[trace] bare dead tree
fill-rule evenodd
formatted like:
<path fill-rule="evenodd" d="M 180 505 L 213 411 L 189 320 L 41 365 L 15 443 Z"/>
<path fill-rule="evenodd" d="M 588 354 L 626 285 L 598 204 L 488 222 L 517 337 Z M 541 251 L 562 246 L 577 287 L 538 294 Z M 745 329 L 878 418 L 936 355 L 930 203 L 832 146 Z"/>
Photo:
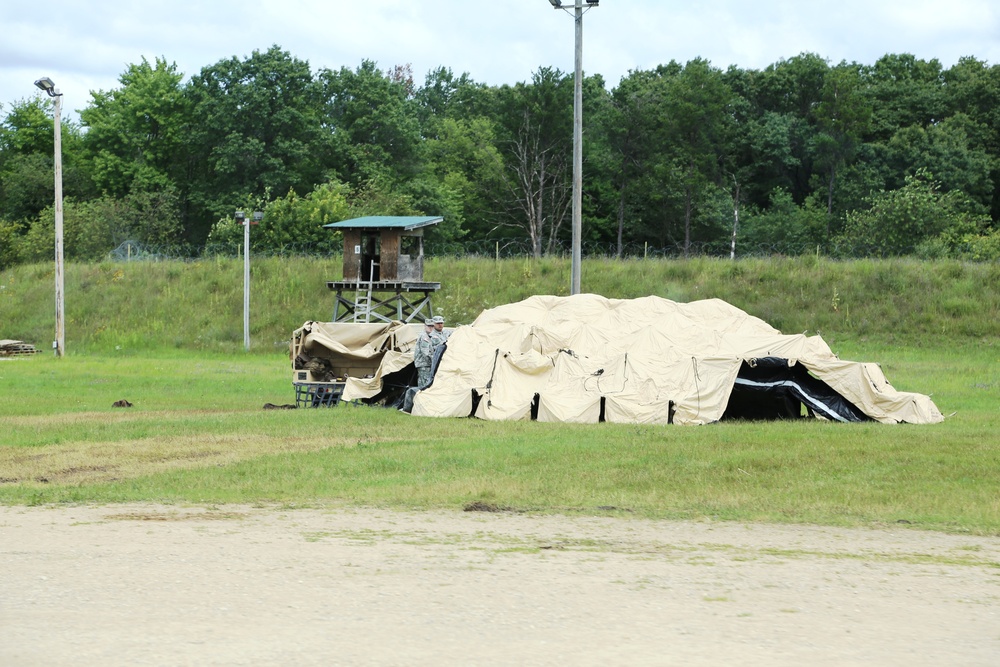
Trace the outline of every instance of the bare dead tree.
<path fill-rule="evenodd" d="M 558 240 L 558 234 L 568 215 L 571 205 L 571 182 L 569 176 L 569 161 L 559 145 L 543 145 L 538 128 L 533 125 L 527 113 L 516 138 L 510 142 L 507 168 L 499 170 L 510 204 L 509 208 L 515 225 L 526 230 L 532 245 L 534 258 L 540 258 L 544 253 L 552 253 Z"/>
<path fill-rule="evenodd" d="M 734 186 L 731 193 L 733 204 L 733 223 L 731 239 L 731 246 L 730 259 L 734 261 L 735 257 L 737 237 L 739 225 L 739 215 L 740 195 L 741 185 L 735 174 L 731 174 Z"/>

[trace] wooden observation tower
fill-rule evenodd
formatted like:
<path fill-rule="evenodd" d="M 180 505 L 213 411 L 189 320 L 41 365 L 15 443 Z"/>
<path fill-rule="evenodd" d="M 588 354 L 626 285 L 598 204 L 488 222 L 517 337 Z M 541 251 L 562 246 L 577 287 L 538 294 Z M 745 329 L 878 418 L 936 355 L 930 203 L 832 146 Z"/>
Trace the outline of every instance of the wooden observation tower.
<path fill-rule="evenodd" d="M 396 216 L 370 216 L 323 225 L 327 229 L 339 230 L 343 233 L 344 247 L 343 281 L 327 281 L 328 288 L 337 293 L 332 322 L 389 322 L 396 320 L 408 323 L 432 317 L 431 296 L 442 284 L 423 281 L 423 230 L 444 221 L 442 217 Z"/>

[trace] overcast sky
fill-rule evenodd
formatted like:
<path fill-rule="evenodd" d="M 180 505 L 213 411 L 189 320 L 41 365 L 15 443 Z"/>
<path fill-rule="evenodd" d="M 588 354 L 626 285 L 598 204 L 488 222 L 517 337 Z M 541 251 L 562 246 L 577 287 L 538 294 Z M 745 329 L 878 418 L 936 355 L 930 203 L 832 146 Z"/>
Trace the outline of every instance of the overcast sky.
<path fill-rule="evenodd" d="M 89 91 L 114 89 L 128 64 L 163 57 L 188 77 L 226 57 L 243 57 L 276 44 L 314 68 L 355 68 L 365 59 L 374 60 L 383 71 L 397 64 L 411 63 L 419 86 L 428 71 L 441 65 L 490 85 L 526 81 L 542 65 L 572 73 L 574 65 L 573 18 L 542 0 L 174 0 L 170 2 L 133 0 L 52 0 L 37 3 L 2 0 L 0 20 L 0 117 L 8 111 L 11 103 L 37 94 L 33 82 L 44 75 L 53 79 L 64 94 L 66 111 L 83 108 L 90 102 Z M 1000 64 L 1000 3 L 992 0 L 604 0 L 584 18 L 584 71 L 602 74 L 611 88 L 629 71 L 702 56 L 718 67 L 760 68 L 804 52 L 816 53 L 835 64 L 843 60 L 870 64 L 886 53 L 910 53 L 922 59 L 936 58 L 947 68 L 964 55 Z"/>

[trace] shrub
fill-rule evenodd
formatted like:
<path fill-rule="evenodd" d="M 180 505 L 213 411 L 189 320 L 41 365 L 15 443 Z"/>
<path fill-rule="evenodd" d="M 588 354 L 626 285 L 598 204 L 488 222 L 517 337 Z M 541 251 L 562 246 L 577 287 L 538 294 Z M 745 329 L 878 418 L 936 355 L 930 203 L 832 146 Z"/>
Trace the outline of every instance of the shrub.
<path fill-rule="evenodd" d="M 0 271 L 17 263 L 18 259 L 18 244 L 20 239 L 19 231 L 21 230 L 17 224 L 0 220 Z"/>
<path fill-rule="evenodd" d="M 942 192 L 940 184 L 926 170 L 920 170 L 915 175 L 906 177 L 906 184 L 898 190 L 880 192 L 867 199 L 870 205 L 869 210 L 848 212 L 844 234 L 845 240 L 869 246 L 874 254 L 884 256 L 901 256 L 919 246 L 928 257 L 945 251 L 955 238 L 968 234 L 975 234 L 988 226 L 990 220 L 987 215 L 975 212 L 975 206 L 964 193 L 958 191 Z"/>
<path fill-rule="evenodd" d="M 170 189 L 157 192 L 140 192 L 121 199 L 106 196 L 98 199 L 80 202 L 70 199 L 64 200 L 64 251 L 67 259 L 93 261 L 102 259 L 124 241 L 133 240 L 146 244 L 168 245 L 176 241 L 180 231 L 180 218 L 176 192 Z M 30 262 L 52 258 L 55 237 L 54 208 L 49 206 L 33 221 L 19 243 L 19 260 Z"/>

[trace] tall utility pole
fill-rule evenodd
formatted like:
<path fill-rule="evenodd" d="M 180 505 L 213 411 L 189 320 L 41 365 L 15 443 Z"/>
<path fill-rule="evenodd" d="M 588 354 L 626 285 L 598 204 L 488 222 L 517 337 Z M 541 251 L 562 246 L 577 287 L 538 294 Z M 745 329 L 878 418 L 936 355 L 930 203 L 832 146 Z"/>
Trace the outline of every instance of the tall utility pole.
<path fill-rule="evenodd" d="M 583 23 L 584 0 L 575 0 L 574 10 L 575 30 L 574 116 L 573 125 L 573 182 L 572 205 L 572 255 L 570 295 L 581 293 L 581 253 L 582 231 L 582 118 L 583 112 L 582 89 Z M 555 9 L 563 9 L 562 0 L 549 0 Z M 600 0 L 586 0 L 587 9 L 597 6 Z"/>
<path fill-rule="evenodd" d="M 571 287 L 570 294 L 575 295 L 581 293 L 582 195 L 582 113 L 583 109 L 582 94 L 583 17 L 583 0 L 576 0 L 575 9 L 575 60 L 574 93 L 573 150 L 572 235 Z"/>
<path fill-rule="evenodd" d="M 54 205 L 55 235 L 55 338 L 53 345 L 56 356 L 62 358 L 65 352 L 65 325 L 63 225 L 62 168 L 61 153 L 61 101 L 62 96 L 50 78 L 44 77 L 34 82 L 36 86 L 54 99 L 54 178 L 55 200 Z"/>

